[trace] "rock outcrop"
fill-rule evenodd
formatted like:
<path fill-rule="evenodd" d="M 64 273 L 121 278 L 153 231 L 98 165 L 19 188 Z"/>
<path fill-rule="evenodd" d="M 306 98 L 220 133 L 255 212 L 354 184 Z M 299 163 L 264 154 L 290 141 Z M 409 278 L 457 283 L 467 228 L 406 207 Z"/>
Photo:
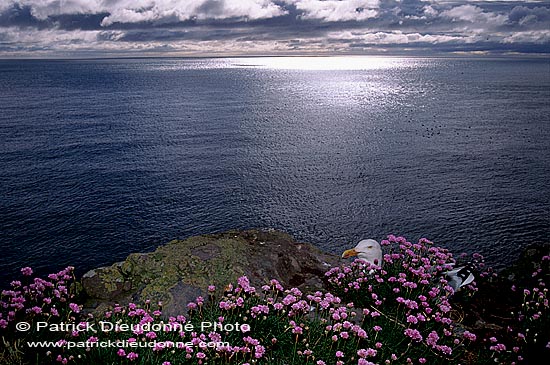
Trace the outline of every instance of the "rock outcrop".
<path fill-rule="evenodd" d="M 323 278 L 327 269 L 339 263 L 339 257 L 321 251 L 310 244 L 297 242 L 288 234 L 273 230 L 245 230 L 192 237 L 185 240 L 174 240 L 150 253 L 133 253 L 124 261 L 110 266 L 89 271 L 82 278 L 82 285 L 88 298 L 87 305 L 91 310 L 100 311 L 115 303 L 125 304 L 131 301 L 139 302 L 143 299 L 163 302 L 163 312 L 168 315 L 184 313 L 188 303 L 200 295 L 207 297 L 207 285 L 214 285 L 221 291 L 229 282 L 235 282 L 238 277 L 246 274 L 252 285 L 257 287 L 266 284 L 266 280 L 277 279 L 286 287 L 297 287 L 308 292 L 324 288 Z"/>

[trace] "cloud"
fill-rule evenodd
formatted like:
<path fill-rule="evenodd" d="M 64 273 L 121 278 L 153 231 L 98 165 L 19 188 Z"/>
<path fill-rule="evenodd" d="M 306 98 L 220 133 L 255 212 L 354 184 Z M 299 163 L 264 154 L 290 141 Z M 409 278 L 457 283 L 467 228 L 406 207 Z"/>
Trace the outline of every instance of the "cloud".
<path fill-rule="evenodd" d="M 550 8 L 539 7 L 529 8 L 525 6 L 515 6 L 511 11 L 508 16 L 509 22 L 515 24 L 526 27 L 539 25 L 547 30 L 550 26 Z"/>
<path fill-rule="evenodd" d="M 379 0 L 351 0 L 347 1 L 329 0 L 324 1 L 314 0 L 286 0 L 285 3 L 294 5 L 297 10 L 301 11 L 301 19 L 313 19 L 327 22 L 350 21 L 362 21 L 368 19 L 377 17 L 379 5 Z"/>
<path fill-rule="evenodd" d="M 503 25 L 507 21 L 508 17 L 503 14 L 497 14 L 490 12 L 486 12 L 481 8 L 477 6 L 471 5 L 460 5 L 462 6 L 455 7 L 449 10 L 443 11 L 441 14 L 442 17 L 448 18 L 455 22 L 457 21 L 461 21 L 480 24 L 493 26 L 496 25 Z"/>
<path fill-rule="evenodd" d="M 352 41 L 357 43 L 361 43 L 365 45 L 388 45 L 392 44 L 397 45 L 401 45 L 418 43 L 431 44 L 436 44 L 450 42 L 466 42 L 466 37 L 461 36 L 437 35 L 414 33 L 405 33 L 398 31 L 392 32 L 377 32 L 373 33 L 353 32 L 330 33 L 329 37 L 333 39 L 340 40 Z"/>
<path fill-rule="evenodd" d="M 40 20 L 44 20 L 53 15 L 68 14 L 91 14 L 101 12 L 106 10 L 102 5 L 102 0 L 18 0 L 9 0 L 6 2 L 13 4 L 17 4 L 22 8 L 29 8 L 33 17 Z"/>
<path fill-rule="evenodd" d="M 550 5 L 546 2 L 452 0 L 448 1 L 408 0 L 144 0 L 2 0 L 0 4 L 0 57 L 44 55 L 58 56 L 65 52 L 77 55 L 81 52 L 87 56 L 119 55 L 154 52 L 175 55 L 227 54 L 236 55 L 251 52 L 266 54 L 365 53 L 391 50 L 395 52 L 441 53 L 488 54 L 517 52 L 550 54 Z"/>
<path fill-rule="evenodd" d="M 107 25 L 117 22 L 122 23 L 149 22 L 161 22 L 184 21 L 190 19 L 228 19 L 233 18 L 262 19 L 285 15 L 286 11 L 274 2 L 269 0 L 188 0 L 184 1 L 174 0 L 4 0 L 0 5 L 0 13 L 15 6 L 29 9 L 33 17 L 39 20 L 43 20 L 63 14 L 95 14 L 104 13 L 108 14 L 102 21 Z"/>
<path fill-rule="evenodd" d="M 184 2 L 172 0 L 158 0 L 156 1 L 150 1 L 132 2 L 118 6 L 112 8 L 110 15 L 104 18 L 101 24 L 103 26 L 108 26 L 115 23 L 133 23 L 150 22 L 159 24 L 190 20 L 205 20 L 238 19 L 253 20 L 264 19 L 281 16 L 287 13 L 283 8 L 271 1 L 267 0 L 189 0 Z"/>
<path fill-rule="evenodd" d="M 546 31 L 542 31 L 538 30 L 539 31 L 532 31 L 518 32 L 511 34 L 507 36 L 502 39 L 502 43 L 519 44 L 531 43 L 536 44 L 548 44 L 550 41 L 550 32 Z"/>

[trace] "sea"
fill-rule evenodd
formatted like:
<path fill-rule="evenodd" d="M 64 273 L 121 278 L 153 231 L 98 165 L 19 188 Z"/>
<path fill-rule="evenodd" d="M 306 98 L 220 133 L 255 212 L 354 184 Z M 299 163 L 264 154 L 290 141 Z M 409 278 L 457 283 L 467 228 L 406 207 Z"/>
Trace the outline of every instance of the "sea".
<path fill-rule="evenodd" d="M 0 60 L 0 284 L 4 287 L 27 265 L 41 276 L 72 264 L 80 275 L 90 269 L 123 260 L 129 253 L 151 251 L 170 240 L 234 229 L 258 228 L 283 230 L 336 255 L 365 238 L 384 239 L 388 234 L 401 235 L 414 242 L 423 236 L 456 254 L 480 252 L 488 264 L 498 270 L 513 262 L 527 245 L 548 242 L 550 234 L 550 58 L 401 58 L 359 57 L 171 58 L 60 60 Z"/>

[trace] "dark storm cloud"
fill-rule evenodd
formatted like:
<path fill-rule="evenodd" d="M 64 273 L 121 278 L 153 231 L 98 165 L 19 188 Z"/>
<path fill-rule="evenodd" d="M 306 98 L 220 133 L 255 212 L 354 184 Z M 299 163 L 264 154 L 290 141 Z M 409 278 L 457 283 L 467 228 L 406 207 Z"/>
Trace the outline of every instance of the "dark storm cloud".
<path fill-rule="evenodd" d="M 36 54 L 52 57 L 68 54 L 75 55 L 80 51 L 98 56 L 142 52 L 165 52 L 172 55 L 225 54 L 251 54 L 352 53 L 399 51 L 446 53 L 450 52 L 501 53 L 515 52 L 528 53 L 550 53 L 550 4 L 540 1 L 472 1 L 374 0 L 188 0 L 4 0 L 0 5 L 0 56 L 32 56 Z"/>
<path fill-rule="evenodd" d="M 541 29 L 546 29 L 550 28 L 550 8 L 539 7 L 529 8 L 525 6 L 517 6 L 512 9 L 508 17 L 510 24 L 516 25 L 527 28 L 530 27 L 537 26 Z"/>
<path fill-rule="evenodd" d="M 3 27 L 15 26 L 18 27 L 27 27 L 31 26 L 38 27 L 44 27 L 51 26 L 48 21 L 39 20 L 34 17 L 31 13 L 31 8 L 27 6 L 22 6 L 16 3 L 11 6 L 5 9 L 0 13 L 0 25 Z"/>

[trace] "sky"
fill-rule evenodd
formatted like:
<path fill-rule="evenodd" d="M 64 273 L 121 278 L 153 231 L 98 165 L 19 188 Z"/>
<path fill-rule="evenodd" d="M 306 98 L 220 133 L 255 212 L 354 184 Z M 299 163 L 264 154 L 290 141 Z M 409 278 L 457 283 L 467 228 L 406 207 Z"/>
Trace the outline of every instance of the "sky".
<path fill-rule="evenodd" d="M 424 56 L 467 55 L 532 55 L 550 57 L 550 1 L 403 0 L 111 0 L 0 0 L 0 58 L 68 58 L 176 56 L 206 57 L 219 56 L 340 55 L 420 55 Z"/>

